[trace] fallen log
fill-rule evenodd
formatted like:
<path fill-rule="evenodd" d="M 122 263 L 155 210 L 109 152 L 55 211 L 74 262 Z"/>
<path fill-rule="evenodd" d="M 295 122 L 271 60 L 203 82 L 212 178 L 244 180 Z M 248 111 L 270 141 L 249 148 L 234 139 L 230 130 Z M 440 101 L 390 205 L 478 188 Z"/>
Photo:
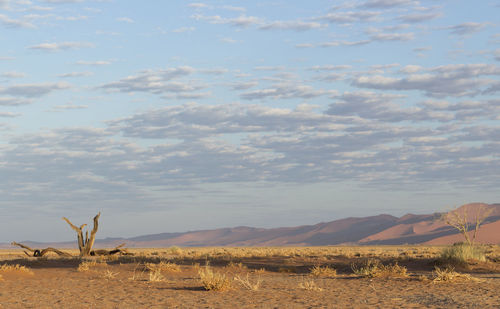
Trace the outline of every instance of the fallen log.
<path fill-rule="evenodd" d="M 42 257 L 50 252 L 53 252 L 60 256 L 67 257 L 72 257 L 72 255 L 54 248 L 50 247 L 41 250 L 39 249 L 33 249 L 23 244 L 15 242 L 12 242 L 11 245 L 18 246 L 31 252 L 31 254 L 26 251 L 22 251 L 28 256 L 33 257 Z"/>
<path fill-rule="evenodd" d="M 108 256 L 117 254 L 122 255 L 133 255 L 133 253 L 131 253 L 125 248 L 121 248 L 126 244 L 124 243 L 123 243 L 111 250 L 102 249 L 94 250 L 90 251 L 90 255 L 93 256 Z"/>

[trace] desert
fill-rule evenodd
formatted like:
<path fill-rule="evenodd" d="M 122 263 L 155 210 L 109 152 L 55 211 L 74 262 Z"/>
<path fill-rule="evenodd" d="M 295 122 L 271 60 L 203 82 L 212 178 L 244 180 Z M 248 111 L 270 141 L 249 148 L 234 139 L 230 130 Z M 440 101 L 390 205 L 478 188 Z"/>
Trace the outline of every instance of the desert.
<path fill-rule="evenodd" d="M 34 249 L 24 244 L 12 243 L 11 249 L 0 249 L 0 305 L 4 308 L 337 308 L 495 308 L 500 305 L 500 248 L 496 233 L 490 234 L 492 227 L 497 226 L 500 204 L 471 203 L 463 206 L 449 213 L 393 218 L 382 216 L 349 219 L 319 224 L 320 230 L 345 234 L 356 230 L 356 225 L 363 221 L 366 233 L 370 225 L 377 228 L 368 236 L 364 235 L 354 244 L 311 246 L 178 246 L 143 248 L 127 248 L 122 244 L 104 249 L 103 245 L 110 244 L 109 240 L 97 240 L 95 250 L 93 236 L 84 238 L 82 230 L 65 219 L 77 231 L 80 248 L 60 248 Z M 272 231 L 260 231 L 268 236 L 273 235 L 278 242 L 303 241 L 303 236 L 291 227 L 280 229 L 278 234 Z M 366 241 L 385 239 L 394 240 L 401 236 L 403 229 L 403 239 L 421 240 L 421 244 L 367 245 Z M 214 243 L 227 241 L 236 237 L 225 230 L 208 233 Z M 464 234 L 445 217 L 453 218 L 456 213 L 459 219 L 464 218 L 468 228 Z M 192 231 L 186 235 L 174 234 L 180 244 L 186 237 L 191 241 L 196 241 L 194 236 L 207 233 Z M 135 237 L 135 241 L 151 239 L 158 244 L 168 234 Z M 308 236 L 319 227 L 315 225 L 308 228 L 299 227 Z M 380 218 L 394 222 L 380 231 Z M 97 235 L 99 214 L 95 218 L 91 235 Z M 417 236 L 409 238 L 408 225 Z M 332 244 L 339 238 L 330 233 Z M 447 244 L 434 244 L 444 240 L 448 240 Z M 65 243 L 50 243 L 63 247 Z M 345 222 L 355 222 L 354 227 Z M 367 224 L 371 220 L 377 224 Z"/>

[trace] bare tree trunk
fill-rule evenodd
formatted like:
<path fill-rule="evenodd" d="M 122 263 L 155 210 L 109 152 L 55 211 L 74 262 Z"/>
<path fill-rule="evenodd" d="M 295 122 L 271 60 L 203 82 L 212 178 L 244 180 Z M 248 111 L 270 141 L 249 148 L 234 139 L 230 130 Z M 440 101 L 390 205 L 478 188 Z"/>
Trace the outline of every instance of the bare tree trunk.
<path fill-rule="evenodd" d="M 78 244 L 81 258 L 83 256 L 87 256 L 91 255 L 92 248 L 94 244 L 95 240 L 95 236 L 97 232 L 98 228 L 98 220 L 100 216 L 100 211 L 93 219 L 94 223 L 93 230 L 92 228 L 90 239 L 88 235 L 88 231 L 86 231 L 86 238 L 83 237 L 83 229 L 86 225 L 85 223 L 79 227 L 74 225 L 65 217 L 62 218 L 69 224 L 71 228 L 77 232 L 78 240 Z"/>

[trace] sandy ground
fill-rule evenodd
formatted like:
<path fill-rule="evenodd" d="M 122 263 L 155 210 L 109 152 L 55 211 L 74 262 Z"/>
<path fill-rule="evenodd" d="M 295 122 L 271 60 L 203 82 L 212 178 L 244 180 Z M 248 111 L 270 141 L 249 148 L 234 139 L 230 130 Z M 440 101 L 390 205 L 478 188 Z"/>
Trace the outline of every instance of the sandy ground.
<path fill-rule="evenodd" d="M 53 257 L 46 259 L 22 258 L 18 255 L 2 256 L 0 251 L 0 265 L 25 265 L 31 270 L 32 274 L 21 271 L 0 271 L 0 308 L 500 308 L 500 269 L 497 261 L 469 266 L 467 272 L 481 281 L 433 282 L 433 261 L 426 259 L 409 259 L 400 263 L 408 268 L 408 277 L 393 277 L 365 278 L 353 274 L 349 264 L 361 262 L 363 258 L 330 257 L 320 259 L 323 265 L 327 264 L 338 269 L 338 275 L 333 277 L 313 277 L 310 273 L 311 266 L 318 265 L 318 260 L 296 257 L 240 258 L 229 267 L 226 260 L 205 258 L 210 261 L 212 271 L 225 274 L 232 284 L 228 291 L 205 291 L 198 274 L 202 260 L 189 260 L 169 257 L 153 256 L 130 257 L 101 261 L 84 271 L 77 270 L 82 261 L 78 258 L 64 259 Z M 144 267 L 145 263 L 156 263 L 167 260 L 176 262 L 181 271 L 162 271 L 163 280 L 156 282 L 150 281 L 149 272 Z M 233 279 L 236 275 L 246 279 L 247 273 L 252 283 L 259 278 L 263 281 L 257 291 L 249 290 Z M 316 290 L 307 290 L 302 287 L 312 281 Z"/>

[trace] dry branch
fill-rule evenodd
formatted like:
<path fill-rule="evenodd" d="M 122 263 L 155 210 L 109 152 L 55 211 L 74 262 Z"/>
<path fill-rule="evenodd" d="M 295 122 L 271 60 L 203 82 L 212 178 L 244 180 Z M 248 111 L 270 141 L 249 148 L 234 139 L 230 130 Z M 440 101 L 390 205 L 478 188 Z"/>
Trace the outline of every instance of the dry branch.
<path fill-rule="evenodd" d="M 23 244 L 15 242 L 12 242 L 11 245 L 19 246 L 20 247 L 32 252 L 32 256 L 26 251 L 23 252 L 28 256 L 38 257 L 42 257 L 48 253 L 53 252 L 61 256 L 67 257 L 71 257 L 71 255 L 70 254 L 51 247 L 46 248 L 41 250 L 39 249 L 33 249 Z"/>
<path fill-rule="evenodd" d="M 73 224 L 65 217 L 62 218 L 69 224 L 71 228 L 77 232 L 78 240 L 78 245 L 80 253 L 80 256 L 87 256 L 91 255 L 92 248 L 94 244 L 95 240 L 95 236 L 97 232 L 98 228 L 98 220 L 100 216 L 100 212 L 93 218 L 94 225 L 89 239 L 88 231 L 86 231 L 86 238 L 83 237 L 83 228 L 87 225 L 84 224 L 78 227 Z"/>

